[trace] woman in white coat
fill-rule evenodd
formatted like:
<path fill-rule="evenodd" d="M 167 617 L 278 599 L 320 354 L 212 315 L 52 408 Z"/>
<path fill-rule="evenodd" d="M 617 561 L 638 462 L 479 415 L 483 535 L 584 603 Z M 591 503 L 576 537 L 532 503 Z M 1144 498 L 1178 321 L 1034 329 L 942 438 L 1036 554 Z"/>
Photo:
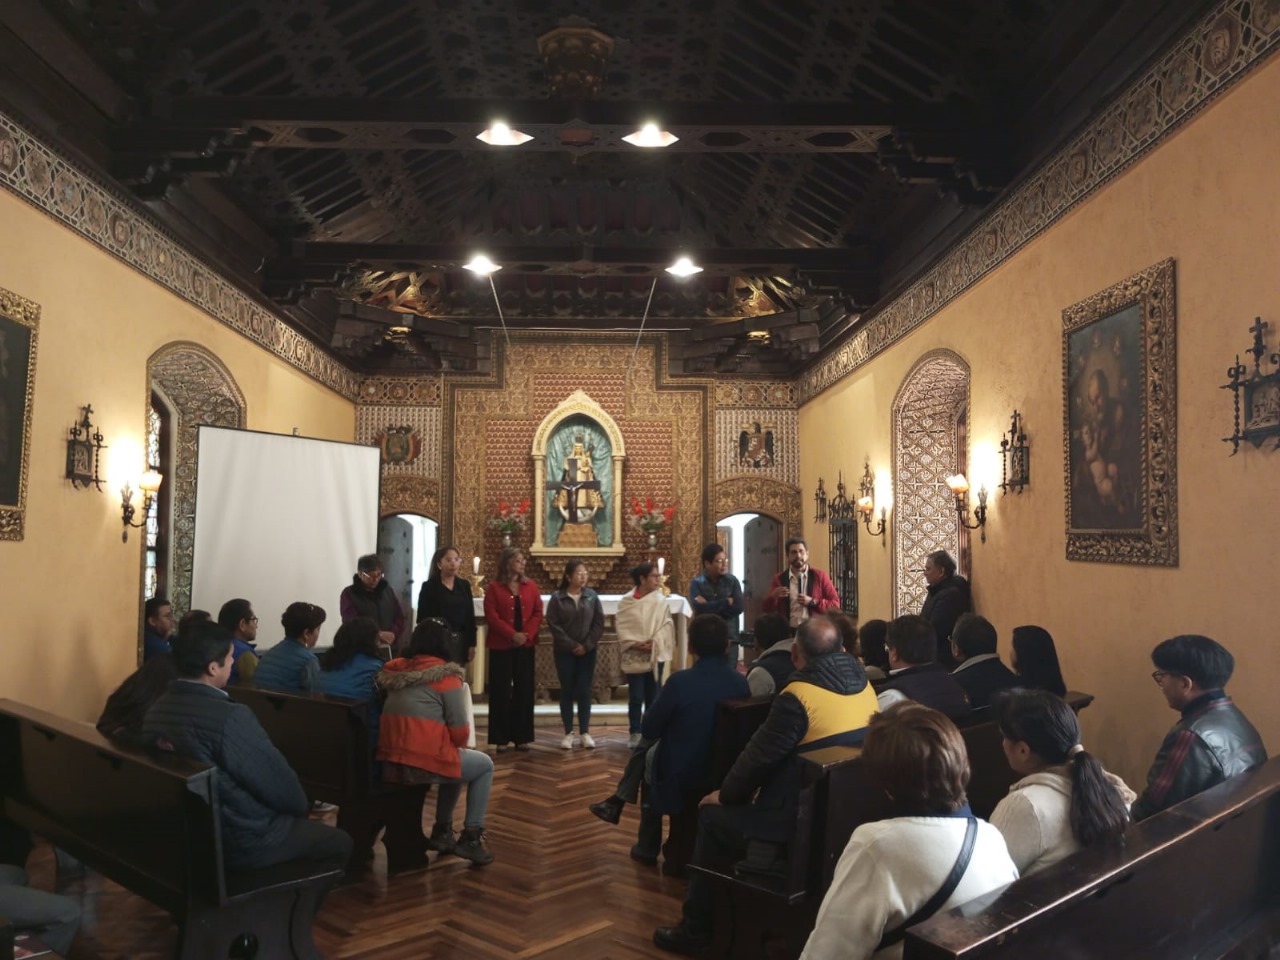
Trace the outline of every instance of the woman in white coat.
<path fill-rule="evenodd" d="M 1100 762 L 1082 747 L 1077 715 L 1062 698 L 1043 690 L 1017 689 L 1000 693 L 992 704 L 995 718 L 1003 738 L 1003 748 L 1011 768 L 1023 776 L 997 806 L 990 819 L 1004 837 L 1011 856 L 1021 875 L 1031 874 L 1061 860 L 1087 845 L 1118 840 L 1129 822 L 1128 809 L 1137 796 L 1120 778 L 1104 770 Z"/>
<path fill-rule="evenodd" d="M 965 745 L 953 722 L 942 713 L 908 700 L 871 717 L 861 755 L 869 776 L 890 796 L 895 817 L 861 825 L 854 831 L 840 859 L 801 960 L 854 960 L 901 957 L 904 930 L 938 911 L 962 904 L 1018 879 L 999 831 L 972 815 L 965 796 L 970 770 Z"/>

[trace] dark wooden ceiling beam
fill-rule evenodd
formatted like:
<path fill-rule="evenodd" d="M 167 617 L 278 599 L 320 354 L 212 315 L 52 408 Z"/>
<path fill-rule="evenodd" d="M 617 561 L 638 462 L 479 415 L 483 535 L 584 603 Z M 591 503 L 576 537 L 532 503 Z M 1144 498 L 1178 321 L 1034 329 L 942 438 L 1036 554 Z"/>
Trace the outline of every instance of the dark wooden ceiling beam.
<path fill-rule="evenodd" d="M 460 267 L 480 251 L 511 272 L 530 272 L 528 266 L 551 268 L 531 272 L 565 272 L 589 276 L 594 266 L 609 272 L 633 273 L 638 276 L 659 275 L 682 253 L 690 256 L 709 275 L 728 275 L 744 273 L 784 273 L 794 270 L 826 270 L 849 274 L 864 273 L 868 280 L 876 276 L 868 248 L 812 248 L 790 249 L 755 248 L 715 249 L 681 249 L 678 243 L 655 248 L 571 246 L 490 246 L 481 241 L 464 244 L 411 244 L 316 242 L 296 241 L 284 247 L 285 256 L 271 260 L 272 269 L 285 269 L 292 263 L 329 271 L 350 264 L 427 265 L 452 269 Z"/>

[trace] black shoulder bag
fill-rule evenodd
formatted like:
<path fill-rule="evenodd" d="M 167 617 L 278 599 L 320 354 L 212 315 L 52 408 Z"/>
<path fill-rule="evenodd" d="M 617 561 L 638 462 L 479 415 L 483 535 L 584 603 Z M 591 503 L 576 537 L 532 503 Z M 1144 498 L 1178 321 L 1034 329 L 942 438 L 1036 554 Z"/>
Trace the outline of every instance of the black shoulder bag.
<path fill-rule="evenodd" d="M 958 856 L 949 875 L 936 893 L 922 906 L 898 926 L 885 934 L 877 946 L 877 951 L 893 945 L 903 940 L 908 928 L 924 921 L 936 913 L 954 892 L 966 872 L 971 859 L 976 840 L 978 820 L 972 816 L 967 819 L 966 833 Z"/>

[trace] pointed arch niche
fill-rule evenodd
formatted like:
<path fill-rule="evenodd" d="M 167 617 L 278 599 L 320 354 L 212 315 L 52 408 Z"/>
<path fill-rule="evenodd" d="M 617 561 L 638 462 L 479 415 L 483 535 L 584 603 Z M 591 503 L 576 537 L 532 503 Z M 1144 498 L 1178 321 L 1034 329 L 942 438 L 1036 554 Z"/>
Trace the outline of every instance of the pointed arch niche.
<path fill-rule="evenodd" d="M 534 535 L 531 553 L 536 557 L 569 557 L 620 556 L 625 553 L 622 535 L 622 468 L 626 456 L 623 435 L 614 419 L 584 391 L 576 390 L 541 421 L 534 435 L 532 453 L 534 464 L 535 495 L 533 499 Z M 589 522 L 573 524 L 564 522 L 564 512 L 556 502 L 567 459 L 574 455 L 577 438 L 583 439 L 583 452 L 589 455 L 594 480 L 599 484 L 600 503 Z"/>
<path fill-rule="evenodd" d="M 966 470 L 970 372 L 968 364 L 957 354 L 946 349 L 926 353 L 907 374 L 894 400 L 892 425 L 894 502 L 893 544 L 894 548 L 894 616 L 919 612 L 925 597 L 925 583 L 919 570 L 927 553 L 945 549 L 961 562 L 968 545 L 967 533 L 959 524 L 952 494 L 945 482 L 947 475 Z"/>
<path fill-rule="evenodd" d="M 200 345 L 189 342 L 173 342 L 159 349 L 147 361 L 149 396 L 155 392 L 164 399 L 172 415 L 171 463 L 163 465 L 164 480 L 170 491 L 171 582 L 170 598 L 176 610 L 184 612 L 190 609 L 196 481 L 196 428 L 201 424 L 243 428 L 246 422 L 247 409 L 244 396 L 228 369 L 216 356 Z"/>

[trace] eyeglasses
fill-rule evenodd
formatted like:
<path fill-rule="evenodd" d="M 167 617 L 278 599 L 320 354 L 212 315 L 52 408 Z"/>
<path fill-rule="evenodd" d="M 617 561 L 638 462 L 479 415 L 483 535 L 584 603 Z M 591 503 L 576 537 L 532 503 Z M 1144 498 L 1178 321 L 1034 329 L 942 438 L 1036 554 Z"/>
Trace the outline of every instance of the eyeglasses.
<path fill-rule="evenodd" d="M 1159 685 L 1166 676 L 1182 676 L 1172 672 L 1156 669 L 1158 670 L 1153 671 L 1151 675 L 1153 680 Z"/>
<path fill-rule="evenodd" d="M 247 618 L 246 617 L 246 621 L 252 623 L 257 623 L 259 620 L 259 618 L 255 616 Z"/>

